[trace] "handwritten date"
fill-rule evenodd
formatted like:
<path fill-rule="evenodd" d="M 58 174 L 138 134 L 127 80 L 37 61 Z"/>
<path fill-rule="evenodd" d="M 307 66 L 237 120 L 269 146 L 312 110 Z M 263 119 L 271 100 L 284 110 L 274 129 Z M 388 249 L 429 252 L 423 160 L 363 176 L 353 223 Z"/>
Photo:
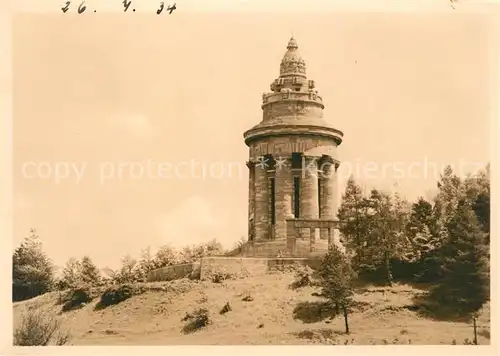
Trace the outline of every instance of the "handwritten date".
<path fill-rule="evenodd" d="M 84 13 L 87 9 L 87 8 L 86 4 L 85 6 L 86 0 L 84 0 L 78 5 L 77 9 L 77 13 L 80 14 Z M 132 0 L 122 0 L 123 7 L 123 11 L 126 12 L 132 4 Z M 61 9 L 63 13 L 67 13 L 69 10 L 71 5 L 71 1 L 66 1 L 64 6 Z M 171 6 L 172 5 L 167 5 L 166 13 L 167 12 L 171 15 L 173 11 L 177 9 L 176 7 L 176 3 L 175 3 Z M 157 15 L 161 14 L 164 9 L 165 5 L 163 1 L 162 2 L 161 0 L 159 9 L 157 9 L 156 13 Z M 135 9 L 132 10 L 135 11 Z M 95 9 L 94 12 L 96 12 Z"/>

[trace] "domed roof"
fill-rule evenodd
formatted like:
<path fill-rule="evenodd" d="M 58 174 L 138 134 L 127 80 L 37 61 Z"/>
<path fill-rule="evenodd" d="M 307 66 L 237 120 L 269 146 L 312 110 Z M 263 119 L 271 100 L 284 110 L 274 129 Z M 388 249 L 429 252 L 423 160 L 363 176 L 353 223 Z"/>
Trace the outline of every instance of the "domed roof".
<path fill-rule="evenodd" d="M 306 78 L 306 67 L 305 62 L 301 56 L 298 50 L 298 46 L 295 39 L 292 37 L 289 41 L 287 47 L 287 51 L 284 56 L 281 62 L 280 67 L 280 77 L 293 76 L 298 76 Z"/>
<path fill-rule="evenodd" d="M 313 80 L 308 80 L 306 74 L 306 64 L 299 52 L 296 40 L 292 37 L 288 42 L 287 50 L 282 59 L 280 66 L 280 76 L 273 81 L 270 87 L 271 92 L 263 94 L 262 98 L 263 120 L 244 133 L 245 144 L 249 145 L 254 141 L 267 137 L 286 136 L 320 136 L 329 138 L 337 145 L 341 144 L 343 137 L 343 133 L 336 129 L 323 119 L 323 111 L 324 107 L 322 98 L 315 89 L 315 84 Z M 322 150 L 314 153 L 323 154 Z"/>

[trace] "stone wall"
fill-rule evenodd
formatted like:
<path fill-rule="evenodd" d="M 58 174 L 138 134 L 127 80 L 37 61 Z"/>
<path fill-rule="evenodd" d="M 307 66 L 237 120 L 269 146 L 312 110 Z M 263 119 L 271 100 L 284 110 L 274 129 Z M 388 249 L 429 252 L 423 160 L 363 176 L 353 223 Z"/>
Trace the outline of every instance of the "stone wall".
<path fill-rule="evenodd" d="M 295 258 L 291 257 L 277 258 L 254 258 L 216 257 L 208 257 L 202 258 L 201 263 L 200 279 L 205 280 L 210 280 L 215 274 L 230 274 L 234 277 L 255 277 L 261 276 L 270 271 L 278 270 L 286 266 L 290 266 L 298 262 L 309 265 L 312 268 L 316 269 L 322 261 L 318 258 L 315 258 L 315 256 L 311 256 L 306 258 Z"/>
<path fill-rule="evenodd" d="M 234 277 L 243 277 L 264 275 L 268 270 L 268 258 L 249 258 L 227 257 L 205 257 L 201 259 L 201 264 L 200 279 L 203 280 L 211 279 L 215 274 L 229 274 Z"/>
<path fill-rule="evenodd" d="M 279 251 L 282 251 L 283 255 L 286 251 L 286 241 L 282 240 L 277 240 L 273 241 L 248 243 L 244 245 L 241 251 L 240 256 L 245 257 L 259 257 L 263 258 L 265 257 L 269 258 L 273 258 L 278 256 Z"/>
<path fill-rule="evenodd" d="M 279 254 L 283 258 L 293 257 L 296 258 L 307 258 L 311 256 L 319 256 L 325 254 L 328 250 L 328 240 L 315 239 L 314 251 L 311 251 L 309 238 L 308 240 L 295 239 L 295 235 L 296 229 L 293 230 L 294 235 L 293 236 L 295 244 L 294 251 L 290 245 L 291 240 L 278 240 L 263 242 L 248 243 L 240 248 L 233 250 L 225 256 L 229 257 L 264 258 L 272 259 L 277 258 Z"/>
<path fill-rule="evenodd" d="M 190 276 L 193 272 L 196 273 L 196 265 L 192 263 L 187 264 L 181 264 L 169 266 L 162 268 L 154 270 L 148 273 L 147 282 L 161 281 L 168 281 L 182 278 Z"/>
<path fill-rule="evenodd" d="M 228 275 L 233 278 L 237 278 L 261 276 L 270 271 L 279 270 L 284 267 L 292 265 L 297 262 L 306 264 L 313 268 L 317 268 L 320 262 L 320 258 L 315 258 L 315 254 L 303 253 L 309 257 L 262 258 L 234 257 L 203 257 L 201 261 L 190 264 L 183 264 L 170 266 L 152 271 L 148 274 L 148 282 L 169 281 L 188 277 L 193 279 L 210 280 L 216 275 Z M 317 257 L 322 256 L 318 252 Z"/>
<path fill-rule="evenodd" d="M 309 264 L 309 259 L 307 258 L 293 258 L 288 257 L 284 258 L 276 258 L 268 259 L 268 269 L 269 271 L 278 270 L 282 269 L 283 267 L 290 266 L 298 262 L 301 263 L 305 264 Z"/>

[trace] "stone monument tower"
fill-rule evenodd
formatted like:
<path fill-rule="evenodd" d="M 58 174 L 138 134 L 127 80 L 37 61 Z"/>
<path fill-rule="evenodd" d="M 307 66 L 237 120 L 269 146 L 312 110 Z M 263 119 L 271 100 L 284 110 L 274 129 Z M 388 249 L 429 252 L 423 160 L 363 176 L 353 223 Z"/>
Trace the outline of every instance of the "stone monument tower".
<path fill-rule="evenodd" d="M 285 240 L 287 236 L 286 219 L 334 220 L 337 208 L 335 202 L 337 178 L 337 169 L 340 163 L 336 155 L 336 149 L 342 142 L 343 133 L 329 125 L 323 118 L 324 105 L 313 80 L 308 79 L 306 73 L 306 64 L 299 52 L 297 43 L 292 36 L 280 65 L 280 76 L 269 85 L 271 92 L 262 94 L 262 103 L 263 117 L 261 122 L 244 133 L 245 142 L 249 149 L 249 160 L 247 164 L 249 171 L 249 227 L 248 238 L 250 243 L 255 243 Z M 329 231 L 302 229 L 300 233 L 300 239 L 309 239 L 312 230 L 322 240 L 328 239 Z"/>

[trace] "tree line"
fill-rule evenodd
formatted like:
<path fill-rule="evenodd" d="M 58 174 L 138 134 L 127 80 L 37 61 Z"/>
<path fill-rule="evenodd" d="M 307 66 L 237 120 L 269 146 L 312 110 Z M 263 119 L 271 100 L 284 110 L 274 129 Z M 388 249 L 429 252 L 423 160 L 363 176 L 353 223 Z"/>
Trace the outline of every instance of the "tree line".
<path fill-rule="evenodd" d="M 60 276 L 56 277 L 56 270 L 55 266 L 47 254 L 43 251 L 42 244 L 36 230 L 31 229 L 30 233 L 13 253 L 13 301 L 25 300 L 54 290 L 75 289 L 87 286 L 101 286 L 140 282 L 145 282 L 148 274 L 152 270 L 178 264 L 194 262 L 205 256 L 216 256 L 226 253 L 222 245 L 215 239 L 208 242 L 177 249 L 167 245 L 162 246 L 154 255 L 149 247 L 142 250 L 140 258 L 136 259 L 129 255 L 124 256 L 121 260 L 121 265 L 118 269 L 105 268 L 99 269 L 88 255 L 80 259 L 70 258 L 62 270 Z"/>
<path fill-rule="evenodd" d="M 489 298 L 490 272 L 490 174 L 488 165 L 482 170 L 465 178 L 461 178 L 455 174 L 450 166 L 446 167 L 437 184 L 438 191 L 435 197 L 429 201 L 421 197 L 411 204 L 397 193 L 392 194 L 374 189 L 365 195 L 352 176 L 348 181 L 338 213 L 339 228 L 347 253 L 345 257 L 334 257 L 335 261 L 344 258 L 361 281 L 390 285 L 396 281 L 427 284 L 429 288 L 429 298 L 448 308 L 453 309 L 456 313 L 477 311 Z"/>

